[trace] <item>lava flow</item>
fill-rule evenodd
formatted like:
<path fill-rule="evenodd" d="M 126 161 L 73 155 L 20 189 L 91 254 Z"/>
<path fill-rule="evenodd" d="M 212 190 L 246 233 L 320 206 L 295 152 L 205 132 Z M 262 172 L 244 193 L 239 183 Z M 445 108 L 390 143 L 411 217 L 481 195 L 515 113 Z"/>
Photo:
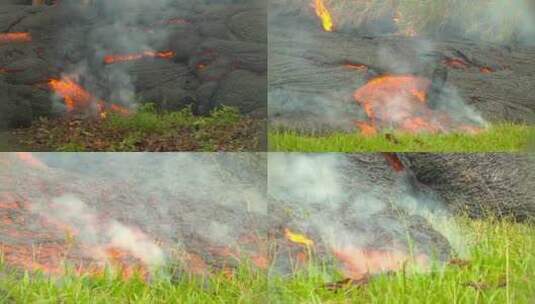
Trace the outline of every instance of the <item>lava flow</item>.
<path fill-rule="evenodd" d="M 94 105 L 98 111 L 98 113 L 103 119 L 109 111 L 125 115 L 129 113 L 129 110 L 125 108 L 115 104 L 108 105 L 105 101 L 98 99 L 93 96 L 80 85 L 72 79 L 68 77 L 65 77 L 61 79 L 53 79 L 49 80 L 48 84 L 51 90 L 53 91 L 63 99 L 68 112 L 87 110 L 90 106 Z"/>
<path fill-rule="evenodd" d="M 106 55 L 103 60 L 105 64 L 112 64 L 121 62 L 134 61 L 143 59 L 148 58 L 155 58 L 166 59 L 173 58 L 176 54 L 172 51 L 163 51 L 159 52 L 149 51 L 144 51 L 146 52 L 128 54 Z"/>
<path fill-rule="evenodd" d="M 363 86 L 354 92 L 354 98 L 363 108 L 368 118 L 367 122 L 357 122 L 357 125 L 360 129 L 363 135 L 373 135 L 377 133 L 379 129 L 386 128 L 392 128 L 397 131 L 408 133 L 418 133 L 423 132 L 432 133 L 447 132 L 453 130 L 468 131 L 472 133 L 479 131 L 476 127 L 455 124 L 447 113 L 432 110 L 429 106 L 428 101 L 428 92 L 431 87 L 431 81 L 425 78 L 406 74 L 408 75 L 384 75 L 373 79 Z"/>
<path fill-rule="evenodd" d="M 322 24 L 324 31 L 329 32 L 333 32 L 334 30 L 334 26 L 332 17 L 330 12 L 323 2 L 323 0 L 314 0 L 314 6 L 315 12 Z"/>
<path fill-rule="evenodd" d="M 344 273 L 346 277 L 355 280 L 359 280 L 374 274 L 401 270 L 407 262 L 411 262 L 425 270 L 429 265 L 429 260 L 427 256 L 420 254 L 413 258 L 400 251 L 396 250 L 389 251 L 385 250 L 364 249 L 358 248 L 348 247 L 346 248 L 333 248 L 333 254 L 342 264 Z"/>
<path fill-rule="evenodd" d="M 14 43 L 31 42 L 32 40 L 30 33 L 26 32 L 14 32 L 10 33 L 0 33 L 0 43 Z"/>

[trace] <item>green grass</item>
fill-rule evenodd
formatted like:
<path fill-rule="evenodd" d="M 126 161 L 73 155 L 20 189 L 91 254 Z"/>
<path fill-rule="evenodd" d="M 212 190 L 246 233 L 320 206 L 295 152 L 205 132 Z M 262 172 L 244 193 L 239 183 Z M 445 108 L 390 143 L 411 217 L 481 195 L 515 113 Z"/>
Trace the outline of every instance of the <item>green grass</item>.
<path fill-rule="evenodd" d="M 430 273 L 417 273 L 401 272 L 391 275 L 378 276 L 367 285 L 349 287 L 335 291 L 321 287 L 333 278 L 333 274 L 327 273 L 319 267 L 313 267 L 291 278 L 272 277 L 270 284 L 273 303 L 445 303 L 535 303 L 535 241 L 535 226 L 525 224 L 516 224 L 505 221 L 481 221 L 461 220 L 461 226 L 472 243 L 468 244 L 470 255 L 465 266 L 449 265 L 445 267 L 438 267 Z"/>
<path fill-rule="evenodd" d="M 237 109 L 223 106 L 214 110 L 207 116 L 195 116 L 189 107 L 180 111 L 170 112 L 157 112 L 152 104 L 146 104 L 133 113 L 127 116 L 109 112 L 105 119 L 65 117 L 56 119 L 41 119 L 37 121 L 29 128 L 14 130 L 11 134 L 13 145 L 23 147 L 27 151 L 49 151 L 72 152 L 95 151 L 228 151 L 257 150 L 262 138 L 260 120 L 242 116 Z"/>
<path fill-rule="evenodd" d="M 305 135 L 290 131 L 271 131 L 269 135 L 269 151 L 325 152 L 517 152 L 527 149 L 531 138 L 535 138 L 535 127 L 523 125 L 507 124 L 496 124 L 478 135 L 454 133 L 450 134 L 422 134 L 416 135 L 392 133 L 384 133 L 373 136 L 364 136 L 359 133 L 334 133 L 323 135 Z"/>
<path fill-rule="evenodd" d="M 283 303 L 484 303 L 535 303 L 535 228 L 534 224 L 520 224 L 502 220 L 477 221 L 461 218 L 460 224 L 469 242 L 466 244 L 469 254 L 464 264 L 441 266 L 428 273 L 399 272 L 394 274 L 377 276 L 363 286 L 348 286 L 334 290 L 327 289 L 323 286 L 341 278 L 339 274 L 314 264 L 290 276 L 268 275 L 261 271 L 254 270 L 246 263 L 239 267 L 234 277 L 230 278 L 221 274 L 203 278 L 185 275 L 176 280 L 165 276 L 157 276 L 147 283 L 139 279 L 124 280 L 109 274 L 96 277 L 84 277 L 68 276 L 52 278 L 39 274 L 29 274 L 19 275 L 0 269 L 0 303 Z"/>

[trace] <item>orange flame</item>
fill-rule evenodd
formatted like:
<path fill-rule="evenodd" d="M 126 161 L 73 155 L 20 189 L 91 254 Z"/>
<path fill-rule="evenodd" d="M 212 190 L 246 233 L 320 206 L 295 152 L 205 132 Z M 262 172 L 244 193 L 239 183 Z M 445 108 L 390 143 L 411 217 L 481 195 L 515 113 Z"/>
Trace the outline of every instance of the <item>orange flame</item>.
<path fill-rule="evenodd" d="M 334 30 L 334 26 L 331 14 L 330 12 L 325 5 L 323 1 L 324 0 L 315 0 L 314 5 L 316 15 L 320 18 L 324 31 L 329 32 L 333 32 Z"/>
<path fill-rule="evenodd" d="M 299 244 L 307 246 L 313 246 L 314 244 L 314 242 L 306 237 L 305 235 L 295 233 L 290 230 L 286 228 L 284 231 L 285 233 L 285 237 L 290 241 Z"/>
<path fill-rule="evenodd" d="M 32 40 L 30 33 L 26 32 L 15 32 L 11 33 L 0 33 L 0 43 L 16 43 L 31 42 Z"/>
<path fill-rule="evenodd" d="M 103 60 L 105 64 L 112 64 L 121 62 L 134 61 L 143 59 L 148 58 L 157 58 L 166 59 L 173 58 L 176 54 L 172 51 L 164 51 L 158 52 L 150 51 L 146 51 L 141 53 L 128 54 L 110 55 L 106 55 Z"/>

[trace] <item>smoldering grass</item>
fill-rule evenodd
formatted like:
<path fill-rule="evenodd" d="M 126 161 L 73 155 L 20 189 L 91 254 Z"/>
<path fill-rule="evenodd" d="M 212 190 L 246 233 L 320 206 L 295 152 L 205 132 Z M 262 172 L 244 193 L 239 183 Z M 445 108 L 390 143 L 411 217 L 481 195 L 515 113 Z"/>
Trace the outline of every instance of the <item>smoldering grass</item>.
<path fill-rule="evenodd" d="M 373 136 L 364 136 L 358 133 L 338 132 L 319 134 L 301 133 L 289 130 L 277 130 L 269 132 L 269 145 L 270 151 L 329 152 L 520 152 L 528 149 L 530 141 L 535 137 L 535 127 L 523 124 L 505 123 L 496 123 L 480 133 L 474 135 L 462 133 L 436 134 L 406 134 L 395 132 L 386 132 Z"/>

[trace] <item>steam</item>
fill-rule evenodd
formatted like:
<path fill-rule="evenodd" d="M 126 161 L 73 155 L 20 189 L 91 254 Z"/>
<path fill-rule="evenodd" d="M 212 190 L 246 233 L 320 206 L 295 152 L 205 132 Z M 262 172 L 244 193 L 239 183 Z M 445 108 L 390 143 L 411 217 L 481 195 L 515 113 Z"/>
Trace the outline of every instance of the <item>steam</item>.
<path fill-rule="evenodd" d="M 66 3 L 64 9 L 85 20 L 89 25 L 83 34 L 86 38 L 85 43 L 86 49 L 79 54 L 77 62 L 69 66 L 61 76 L 66 77 L 80 77 L 84 87 L 98 98 L 129 107 L 134 108 L 136 104 L 135 79 L 128 70 L 132 67 L 127 64 L 118 64 L 107 66 L 103 64 L 104 56 L 111 55 L 162 51 L 154 48 L 166 46 L 169 34 L 165 27 L 159 27 L 153 31 L 145 31 L 146 27 L 150 26 L 151 19 L 156 20 L 162 16 L 170 5 L 177 5 L 173 1 L 167 0 L 146 1 L 136 0 L 122 0 L 118 1 L 93 1 L 89 4 L 81 5 Z M 80 35 L 80 32 L 66 27 L 62 33 L 66 50 L 79 48 L 70 42 L 72 35 Z"/>
<path fill-rule="evenodd" d="M 142 261 L 144 265 L 150 265 L 152 268 L 163 265 L 165 258 L 164 253 L 161 248 L 156 245 L 154 241 L 140 232 L 136 233 L 134 229 L 115 220 L 110 220 L 103 223 L 98 217 L 96 210 L 88 206 L 74 195 L 67 194 L 53 199 L 51 204 L 46 208 L 41 204 L 35 204 L 31 205 L 32 211 L 43 216 L 49 221 L 65 223 L 77 230 L 74 233 L 78 239 L 91 248 L 97 251 L 92 254 L 105 262 L 107 259 L 107 255 L 101 251 L 103 248 L 114 247 L 121 249 L 131 254 Z"/>
<path fill-rule="evenodd" d="M 204 258 L 210 258 L 212 247 L 241 248 L 240 238 L 251 233 L 261 235 L 267 226 L 264 221 L 267 211 L 267 202 L 265 194 L 265 156 L 261 154 L 228 153 L 224 154 L 204 153 L 44 153 L 34 153 L 34 157 L 47 165 L 46 169 L 39 170 L 25 160 L 26 170 L 13 170 L 10 178 L 14 185 L 5 190 L 25 198 L 32 213 L 59 229 L 53 239 L 62 240 L 69 234 L 84 249 L 82 258 L 110 263 L 114 261 L 108 250 L 117 249 L 152 269 L 156 269 L 181 255 L 178 251 L 194 252 Z"/>
<path fill-rule="evenodd" d="M 438 117 L 426 117 L 433 126 L 442 126 L 441 130 L 452 131 L 458 126 L 485 127 L 489 125 L 477 109 L 467 104 L 457 89 L 451 83 L 433 79 L 436 71 L 445 70 L 433 41 L 436 33 L 416 39 L 408 37 L 404 44 L 401 38 L 398 45 L 384 34 L 402 34 L 404 22 L 395 23 L 396 10 L 400 11 L 401 20 L 412 20 L 410 26 L 416 26 L 420 18 L 432 18 L 423 9 L 432 3 L 381 1 L 325 1 L 326 6 L 332 11 L 336 33 L 323 32 L 311 7 L 312 1 L 300 0 L 279 0 L 272 2 L 269 19 L 269 50 L 270 68 L 268 97 L 271 125 L 287 128 L 313 130 L 355 130 L 355 121 L 366 120 L 366 114 L 353 98 L 353 93 L 371 78 L 385 74 L 411 74 L 433 80 L 433 91 L 435 85 L 441 87 L 429 94 L 429 106 Z M 401 112 L 399 108 L 411 104 L 401 97 L 391 101 L 392 107 L 384 111 L 394 116 Z M 367 72 L 352 70 L 344 67 L 344 60 L 370 65 Z M 356 32 L 359 37 L 375 36 L 376 40 L 371 40 L 360 47 L 352 40 Z M 446 17 L 448 12 L 439 11 Z M 410 12 L 409 5 L 415 8 Z M 414 19 L 410 13 L 417 15 Z"/>
<path fill-rule="evenodd" d="M 316 231 L 324 244 L 333 249 L 349 248 L 358 249 L 374 248 L 395 252 L 394 257 L 399 252 L 407 252 L 414 250 L 415 258 L 422 260 L 422 253 L 431 258 L 444 259 L 443 252 L 433 257 L 433 250 L 439 252 L 445 248 L 430 248 L 436 245 L 441 246 L 440 241 L 433 241 L 433 230 L 445 237 L 452 248 L 460 257 L 466 255 L 466 242 L 458 226 L 453 218 L 434 194 L 415 189 L 407 172 L 399 174 L 391 181 L 387 172 L 382 171 L 383 177 L 378 177 L 373 174 L 374 164 L 357 166 L 342 154 L 272 154 L 269 157 L 268 182 L 270 195 L 286 204 L 295 214 L 292 225 L 304 233 Z M 414 225 L 415 217 L 422 219 L 431 227 L 420 224 L 416 231 L 407 228 Z M 416 248 L 410 248 L 412 243 Z"/>

